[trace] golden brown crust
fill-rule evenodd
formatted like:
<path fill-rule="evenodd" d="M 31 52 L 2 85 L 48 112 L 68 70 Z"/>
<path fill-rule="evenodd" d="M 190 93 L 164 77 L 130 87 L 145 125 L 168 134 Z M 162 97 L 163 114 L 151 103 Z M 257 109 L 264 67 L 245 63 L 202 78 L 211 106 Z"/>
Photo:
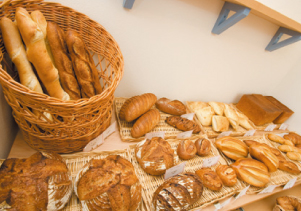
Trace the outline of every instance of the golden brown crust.
<path fill-rule="evenodd" d="M 55 65 L 58 70 L 60 78 L 60 81 L 64 90 L 69 94 L 71 100 L 76 100 L 81 98 L 81 95 L 78 83 L 74 73 L 71 60 L 69 56 L 65 39 L 65 33 L 59 26 L 59 25 L 53 22 L 47 22 L 47 36 L 52 53 L 54 60 Z"/>
<path fill-rule="evenodd" d="M 216 168 L 216 172 L 219 177 L 222 181 L 225 186 L 230 186 L 228 187 L 234 186 L 237 182 L 237 177 L 235 171 L 230 166 L 226 165 L 220 165 Z"/>
<path fill-rule="evenodd" d="M 119 113 L 119 118 L 128 122 L 130 122 L 136 119 L 140 116 L 148 111 L 155 103 L 157 99 L 157 98 L 154 94 L 150 93 L 146 93 L 141 95 L 132 97 L 126 100 L 124 104 L 122 106 Z"/>
<path fill-rule="evenodd" d="M 223 152 L 228 158 L 235 160 L 242 158 L 246 158 L 247 157 L 249 152 L 246 144 L 240 140 L 234 137 L 225 136 L 216 140 L 215 144 L 219 150 Z"/>
<path fill-rule="evenodd" d="M 65 163 L 60 159 L 46 157 L 40 152 L 38 152 L 26 159 L 8 159 L 4 161 L 0 168 L 0 204 L 5 201 L 10 205 L 12 210 L 46 210 L 49 202 L 48 190 L 49 188 L 49 179 L 59 174 L 62 179 L 56 181 L 63 193 L 57 192 L 55 196 L 59 199 L 65 196 L 64 187 L 67 186 L 71 188 L 71 181 L 68 176 L 66 179 L 64 175 L 68 173 L 68 169 Z M 50 156 L 52 153 L 48 153 Z M 54 155 L 60 157 L 59 155 Z"/>
<path fill-rule="evenodd" d="M 209 155 L 209 154 L 211 150 L 211 142 L 207 139 L 203 139 L 199 138 L 201 139 L 196 140 L 195 144 L 197 149 L 197 154 L 200 156 L 205 156 Z"/>
<path fill-rule="evenodd" d="M 184 104 L 180 101 L 178 100 L 174 100 L 172 101 L 166 98 L 160 98 L 156 103 L 156 107 L 160 110 L 166 113 L 173 115 L 178 115 L 178 116 L 182 115 L 186 113 L 186 108 Z"/>
<path fill-rule="evenodd" d="M 290 173 L 293 174 L 297 175 L 301 173 L 301 172 L 296 164 L 290 161 L 283 160 L 279 160 L 279 169 Z"/>
<path fill-rule="evenodd" d="M 296 145 L 301 144 L 301 136 L 295 133 L 291 133 L 291 132 L 288 134 L 283 136 L 283 138 L 291 141 Z"/>
<path fill-rule="evenodd" d="M 93 59 L 88 50 L 84 42 L 78 33 L 72 30 L 66 31 L 66 42 L 68 49 L 71 58 L 74 71 L 80 88 L 82 98 L 89 98 L 102 92 L 102 88 L 100 82 L 97 69 L 96 68 Z"/>
<path fill-rule="evenodd" d="M 177 148 L 177 153 L 180 158 L 186 160 L 193 158 L 196 154 L 197 150 L 195 145 L 191 140 L 187 139 L 186 140 L 182 140 L 179 144 Z"/>
<path fill-rule="evenodd" d="M 180 130 L 184 131 L 188 131 L 193 130 L 193 133 L 199 133 L 201 130 L 200 126 L 196 123 L 195 122 L 185 118 L 183 118 L 179 116 L 171 116 L 165 119 L 166 123 L 167 123 L 172 126 Z"/>
<path fill-rule="evenodd" d="M 166 170 L 174 165 L 174 152 L 169 143 L 163 139 L 159 137 L 155 137 L 150 140 L 146 140 L 145 142 L 141 142 L 136 146 L 135 151 L 135 155 L 141 167 L 145 172 L 150 174 L 153 175 L 160 175 L 164 174 Z"/>
<path fill-rule="evenodd" d="M 220 191 L 222 189 L 223 185 L 222 181 L 217 174 L 217 173 L 209 168 L 204 168 L 197 170 L 195 173 L 199 176 L 203 183 L 203 185 L 211 190 L 216 191 Z"/>
<path fill-rule="evenodd" d="M 139 118 L 134 124 L 131 130 L 131 136 L 135 138 L 141 137 L 156 127 L 160 120 L 160 114 L 158 110 L 156 109 L 151 109 L 140 117 Z"/>
<path fill-rule="evenodd" d="M 277 204 L 281 206 L 285 211 L 301 211 L 301 204 L 299 200 L 297 198 L 288 196 L 283 196 L 276 198 L 276 200 Z"/>

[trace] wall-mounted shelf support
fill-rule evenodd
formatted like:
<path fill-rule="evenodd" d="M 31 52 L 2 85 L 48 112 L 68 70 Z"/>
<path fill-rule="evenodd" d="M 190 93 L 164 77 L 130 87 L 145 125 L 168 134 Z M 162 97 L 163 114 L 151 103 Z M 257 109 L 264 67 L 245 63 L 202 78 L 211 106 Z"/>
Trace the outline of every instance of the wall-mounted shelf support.
<path fill-rule="evenodd" d="M 238 22 L 244 18 L 250 13 L 250 9 L 246 7 L 236 4 L 228 2 L 225 2 L 223 7 L 215 24 L 212 30 L 212 33 L 216 34 L 220 34 L 221 33 Z M 236 13 L 232 15 L 232 16 L 228 18 L 230 11 L 234 11 Z"/>
<path fill-rule="evenodd" d="M 282 27 L 281 26 L 273 37 L 270 42 L 265 49 L 265 50 L 270 51 L 272 51 L 288 45 L 296 42 L 300 40 L 301 40 L 301 33 L 295 31 Z M 284 40 L 279 42 L 279 41 L 284 34 L 286 34 L 290 36 L 292 36 Z"/>
<path fill-rule="evenodd" d="M 123 7 L 128 9 L 132 9 L 133 5 L 135 1 L 136 0 L 123 0 Z"/>

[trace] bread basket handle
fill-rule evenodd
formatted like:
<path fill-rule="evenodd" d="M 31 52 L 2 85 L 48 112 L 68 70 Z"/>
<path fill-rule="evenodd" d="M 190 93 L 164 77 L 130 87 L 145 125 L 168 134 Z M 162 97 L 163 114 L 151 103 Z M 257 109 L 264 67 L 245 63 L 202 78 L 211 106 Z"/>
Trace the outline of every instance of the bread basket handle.
<path fill-rule="evenodd" d="M 0 5 L 0 6 L 2 10 L 2 12 L 7 5 L 12 5 L 17 4 L 23 1 L 24 0 L 3 0 L 1 4 Z M 38 2 L 44 1 L 42 0 L 28 0 L 27 3 L 31 1 Z"/>

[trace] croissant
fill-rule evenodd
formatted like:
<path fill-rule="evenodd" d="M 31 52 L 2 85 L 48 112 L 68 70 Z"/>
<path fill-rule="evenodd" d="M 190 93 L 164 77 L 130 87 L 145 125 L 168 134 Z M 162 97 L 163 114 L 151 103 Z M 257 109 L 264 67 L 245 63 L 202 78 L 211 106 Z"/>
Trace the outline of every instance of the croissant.
<path fill-rule="evenodd" d="M 156 103 L 157 99 L 157 98 L 154 94 L 150 93 L 146 93 L 139 96 L 135 96 L 126 100 L 122 106 L 120 110 L 119 116 L 120 120 L 124 120 L 128 122 L 130 122 L 136 119 L 140 116 L 146 112 Z"/>
<path fill-rule="evenodd" d="M 175 127 L 180 130 L 184 131 L 188 131 L 193 130 L 193 133 L 199 133 L 201 130 L 200 126 L 196 123 L 188 119 L 180 117 L 181 116 L 171 116 L 165 119 L 166 123 L 167 123 L 172 126 Z"/>
<path fill-rule="evenodd" d="M 158 110 L 156 109 L 152 109 L 150 110 L 144 114 L 135 122 L 131 131 L 131 136 L 135 138 L 141 137 L 142 136 L 151 130 L 159 123 L 160 119 L 160 114 Z"/>

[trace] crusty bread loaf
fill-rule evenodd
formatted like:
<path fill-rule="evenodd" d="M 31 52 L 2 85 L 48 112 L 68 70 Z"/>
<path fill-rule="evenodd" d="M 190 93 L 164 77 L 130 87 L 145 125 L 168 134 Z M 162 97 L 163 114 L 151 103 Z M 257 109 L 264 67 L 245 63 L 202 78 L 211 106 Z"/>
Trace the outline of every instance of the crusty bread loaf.
<path fill-rule="evenodd" d="M 156 109 L 151 109 L 140 117 L 138 119 L 134 124 L 131 130 L 131 136 L 135 138 L 141 137 L 156 127 L 160 120 L 160 114 L 158 110 Z"/>
<path fill-rule="evenodd" d="M 229 127 L 230 123 L 227 117 L 216 115 L 215 114 L 212 118 L 212 129 L 216 132 L 224 132 L 229 130 Z"/>
<path fill-rule="evenodd" d="M 157 99 L 157 98 L 154 94 L 150 93 L 146 93 L 141 95 L 132 97 L 126 100 L 122 106 L 119 113 L 119 118 L 128 122 L 130 122 L 136 119 L 140 116 L 146 112 L 156 103 Z"/>
<path fill-rule="evenodd" d="M 53 211 L 62 209 L 66 205 L 70 198 L 73 190 L 72 187 L 72 182 L 71 175 L 65 163 L 60 155 L 49 152 L 38 152 L 25 159 L 20 159 L 12 158 L 4 161 L 0 168 L 0 209 L 7 210 L 29 211 L 30 210 L 49 210 Z"/>
<path fill-rule="evenodd" d="M 203 183 L 203 185 L 211 190 L 216 191 L 220 191 L 222 189 L 223 185 L 222 181 L 221 180 L 218 175 L 217 175 L 215 171 L 214 171 L 209 168 L 201 168 L 195 172 L 200 178 Z"/>
<path fill-rule="evenodd" d="M 77 79 L 80 89 L 82 98 L 89 98 L 102 92 L 102 88 L 100 82 L 97 70 L 92 57 L 87 48 L 84 42 L 78 33 L 73 30 L 70 30 L 65 33 L 67 47 L 72 61 L 73 69 Z"/>
<path fill-rule="evenodd" d="M 281 110 L 282 110 L 281 114 L 272 122 L 276 124 L 281 124 L 285 122 L 290 116 L 294 114 L 294 112 L 274 97 L 272 96 L 264 96 L 277 107 Z"/>
<path fill-rule="evenodd" d="M 171 147 L 169 143 L 163 139 L 159 137 L 155 137 L 150 140 L 146 140 L 141 142 L 136 146 L 135 151 L 135 155 L 138 162 L 141 167 L 145 172 L 150 174 L 153 175 L 160 175 L 164 174 L 167 169 L 172 167 L 174 164 L 174 151 Z"/>
<path fill-rule="evenodd" d="M 215 144 L 220 151 L 226 156 L 231 159 L 236 160 L 240 158 L 245 158 L 247 157 L 249 152 L 246 144 L 237 138 L 233 137 L 226 136 L 216 140 Z"/>
<path fill-rule="evenodd" d="M 264 124 L 273 122 L 281 113 L 282 111 L 267 99 L 263 96 L 259 94 L 253 94 L 249 95 L 243 95 L 237 104 L 236 107 L 242 112 L 256 125 L 264 125 Z"/>
<path fill-rule="evenodd" d="M 114 210 L 135 211 L 138 207 L 141 201 L 141 186 L 134 169 L 133 165 L 126 159 L 119 155 L 110 155 L 102 159 L 92 159 L 80 170 L 76 177 L 74 186 L 75 192 L 85 210 L 93 211 L 100 210 Z"/>
<path fill-rule="evenodd" d="M 205 156 L 209 155 L 209 154 L 211 150 L 211 143 L 208 139 L 204 138 L 199 138 L 199 139 L 195 141 L 196 148 L 197 150 L 197 154 L 200 156 Z"/>
<path fill-rule="evenodd" d="M 184 118 L 183 118 L 179 116 L 171 116 L 166 118 L 165 122 L 174 127 L 180 130 L 184 131 L 188 131 L 193 130 L 193 133 L 199 133 L 201 130 L 200 126 L 198 124 L 191 120 Z"/>
<path fill-rule="evenodd" d="M 184 160 L 192 159 L 196 154 L 197 153 L 197 149 L 194 142 L 188 139 L 184 139 L 186 140 L 182 140 L 178 145 L 177 149 L 177 153 L 179 157 L 180 158 Z"/>
<path fill-rule="evenodd" d="M 172 101 L 166 98 L 160 98 L 156 103 L 156 107 L 160 110 L 166 113 L 173 115 L 182 115 L 186 113 L 186 108 L 184 104 L 180 101 L 178 100 L 174 100 Z"/>
<path fill-rule="evenodd" d="M 197 175 L 193 173 L 187 172 L 189 173 L 185 173 L 179 174 L 166 180 L 162 185 L 158 187 L 153 196 L 152 205 L 152 210 L 159 211 L 167 211 L 182 210 L 180 211 L 188 210 L 188 207 L 199 200 L 203 192 L 203 187 L 202 183 Z"/>
<path fill-rule="evenodd" d="M 76 100 L 81 98 L 81 95 L 79 86 L 73 70 L 72 63 L 72 62 L 69 56 L 65 39 L 65 33 L 59 26 L 59 25 L 53 22 L 48 22 L 47 25 L 47 36 L 48 40 L 53 56 L 55 65 L 58 70 L 60 81 L 64 90 L 69 94 L 71 100 Z"/>
<path fill-rule="evenodd" d="M 270 176 L 268 172 L 268 168 L 262 163 L 259 161 L 249 158 L 241 158 L 243 159 L 239 159 L 234 163 L 230 165 L 235 171 L 238 178 L 253 186 L 262 188 L 266 186 L 266 185 L 270 180 Z"/>
<path fill-rule="evenodd" d="M 222 181 L 224 185 L 230 187 L 234 186 L 237 182 L 237 177 L 235 171 L 230 166 L 226 165 L 220 165 L 216 168 L 216 172 L 219 177 Z"/>
<path fill-rule="evenodd" d="M 261 144 L 252 144 L 249 148 L 249 152 L 252 157 L 264 163 L 268 168 L 270 172 L 274 172 L 278 169 L 279 165 L 279 161 L 276 155 L 273 153 L 272 152 L 269 147 L 266 146 Z"/>
<path fill-rule="evenodd" d="M 18 7 L 16 10 L 16 19 L 18 27 L 23 39 L 27 49 L 27 57 L 30 62 L 34 65 L 39 77 L 46 88 L 47 91 L 50 96 L 55 97 L 62 100 L 69 100 L 70 98 L 69 96 L 62 88 L 59 81 L 59 77 L 57 69 L 55 68 L 49 55 L 46 48 L 43 31 L 38 27 L 38 25 L 31 18 L 29 14 L 26 9 Z"/>

